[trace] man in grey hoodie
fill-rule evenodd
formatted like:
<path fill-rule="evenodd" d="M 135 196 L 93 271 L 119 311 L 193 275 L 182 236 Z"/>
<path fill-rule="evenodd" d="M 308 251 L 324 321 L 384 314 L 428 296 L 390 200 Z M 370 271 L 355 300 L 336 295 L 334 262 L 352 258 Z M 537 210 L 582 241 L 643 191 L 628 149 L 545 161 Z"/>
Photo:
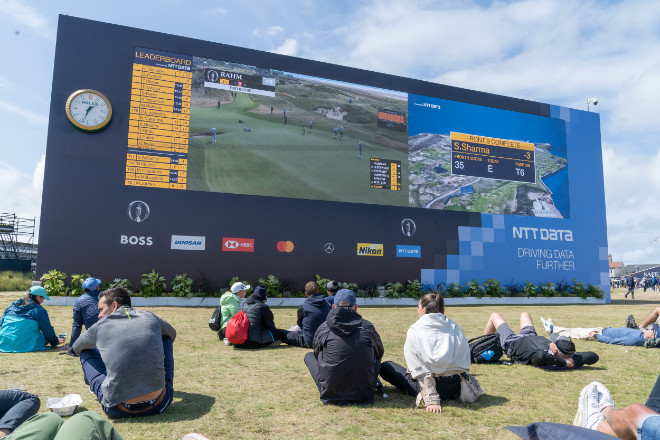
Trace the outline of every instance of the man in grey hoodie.
<path fill-rule="evenodd" d="M 172 401 L 174 369 L 173 354 L 173 342 L 176 336 L 176 331 L 170 324 L 147 311 L 139 311 L 132 308 L 130 297 L 123 287 L 115 287 L 100 293 L 98 307 L 100 320 L 89 328 L 73 345 L 72 349 L 80 358 L 86 383 L 90 384 L 90 389 L 97 397 L 105 413 L 110 417 L 118 418 L 143 416 L 160 413 L 166 409 Z"/>

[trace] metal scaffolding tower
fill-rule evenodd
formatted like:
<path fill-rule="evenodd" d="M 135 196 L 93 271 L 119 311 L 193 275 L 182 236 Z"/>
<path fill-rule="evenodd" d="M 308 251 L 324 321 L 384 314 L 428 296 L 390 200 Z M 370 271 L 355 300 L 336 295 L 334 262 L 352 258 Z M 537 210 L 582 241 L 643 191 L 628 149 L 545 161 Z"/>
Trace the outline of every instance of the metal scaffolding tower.
<path fill-rule="evenodd" d="M 36 264 L 37 248 L 34 243 L 35 223 L 35 218 L 22 218 L 18 217 L 14 214 L 6 213 L 0 213 L 0 259 L 7 260 L 30 260 L 33 266 Z"/>

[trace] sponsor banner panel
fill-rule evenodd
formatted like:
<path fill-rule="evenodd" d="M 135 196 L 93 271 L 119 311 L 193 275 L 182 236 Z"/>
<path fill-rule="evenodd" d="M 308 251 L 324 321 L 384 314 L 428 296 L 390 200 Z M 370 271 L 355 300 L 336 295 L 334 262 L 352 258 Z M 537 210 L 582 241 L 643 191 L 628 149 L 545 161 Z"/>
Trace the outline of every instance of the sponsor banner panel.
<path fill-rule="evenodd" d="M 188 250 L 205 250 L 206 237 L 202 236 L 193 236 L 171 235 L 171 249 Z"/>

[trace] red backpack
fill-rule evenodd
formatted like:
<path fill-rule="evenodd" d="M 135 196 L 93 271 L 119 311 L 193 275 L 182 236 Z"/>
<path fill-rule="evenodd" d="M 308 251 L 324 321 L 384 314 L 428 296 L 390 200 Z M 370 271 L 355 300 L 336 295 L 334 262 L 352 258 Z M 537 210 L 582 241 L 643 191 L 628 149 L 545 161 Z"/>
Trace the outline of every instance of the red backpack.
<path fill-rule="evenodd" d="M 244 311 L 240 311 L 231 317 L 226 326 L 225 331 L 225 338 L 231 343 L 237 345 L 243 344 L 247 340 L 248 334 L 249 322 L 247 316 Z"/>

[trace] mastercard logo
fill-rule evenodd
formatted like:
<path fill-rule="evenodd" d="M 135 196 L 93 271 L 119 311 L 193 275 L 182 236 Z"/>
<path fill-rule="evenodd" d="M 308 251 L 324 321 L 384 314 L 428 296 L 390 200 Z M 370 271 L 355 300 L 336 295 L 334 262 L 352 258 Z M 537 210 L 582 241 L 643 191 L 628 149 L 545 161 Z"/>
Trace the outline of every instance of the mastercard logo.
<path fill-rule="evenodd" d="M 277 244 L 277 250 L 280 252 L 286 252 L 288 253 L 293 251 L 294 247 L 294 246 L 293 242 L 289 241 L 279 241 Z"/>

